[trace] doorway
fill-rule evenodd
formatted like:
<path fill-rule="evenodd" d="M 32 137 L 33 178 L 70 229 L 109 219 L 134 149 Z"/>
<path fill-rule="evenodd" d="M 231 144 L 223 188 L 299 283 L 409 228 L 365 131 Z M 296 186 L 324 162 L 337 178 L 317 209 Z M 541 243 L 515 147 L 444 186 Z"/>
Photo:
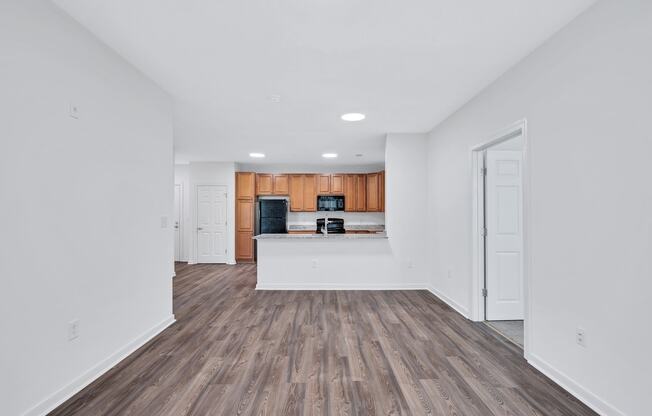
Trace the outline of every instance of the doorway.
<path fill-rule="evenodd" d="M 526 139 L 525 121 L 523 121 L 507 129 L 488 142 L 472 149 L 474 164 L 474 208 L 475 228 L 474 267 L 479 295 L 475 304 L 474 320 L 485 322 L 490 328 L 520 347 L 525 348 L 527 304 L 525 225 L 524 219 L 526 171 L 525 167 Z"/>
<path fill-rule="evenodd" d="M 226 186 L 216 185 L 197 185 L 197 263 L 227 263 L 227 190 Z"/>

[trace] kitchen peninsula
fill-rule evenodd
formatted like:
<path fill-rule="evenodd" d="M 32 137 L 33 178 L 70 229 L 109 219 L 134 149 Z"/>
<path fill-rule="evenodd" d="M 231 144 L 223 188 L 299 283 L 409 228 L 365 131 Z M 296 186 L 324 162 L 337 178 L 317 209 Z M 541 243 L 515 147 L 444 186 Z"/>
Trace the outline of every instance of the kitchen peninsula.
<path fill-rule="evenodd" d="M 319 290 L 338 289 L 398 289 L 393 281 L 384 277 L 391 275 L 387 272 L 396 268 L 396 261 L 391 246 L 390 240 L 385 232 L 369 233 L 323 234 L 264 234 L 253 237 L 257 240 L 257 270 L 258 280 L 256 289 L 298 290 L 303 289 Z"/>

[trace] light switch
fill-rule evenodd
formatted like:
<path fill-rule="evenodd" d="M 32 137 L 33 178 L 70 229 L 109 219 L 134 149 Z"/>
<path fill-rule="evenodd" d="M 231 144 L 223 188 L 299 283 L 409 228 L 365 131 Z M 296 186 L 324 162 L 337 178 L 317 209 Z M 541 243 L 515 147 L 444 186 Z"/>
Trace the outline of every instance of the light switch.
<path fill-rule="evenodd" d="M 80 113 L 79 108 L 76 104 L 72 104 L 72 102 L 69 107 L 69 115 L 71 118 L 78 119 L 80 118 Z"/>

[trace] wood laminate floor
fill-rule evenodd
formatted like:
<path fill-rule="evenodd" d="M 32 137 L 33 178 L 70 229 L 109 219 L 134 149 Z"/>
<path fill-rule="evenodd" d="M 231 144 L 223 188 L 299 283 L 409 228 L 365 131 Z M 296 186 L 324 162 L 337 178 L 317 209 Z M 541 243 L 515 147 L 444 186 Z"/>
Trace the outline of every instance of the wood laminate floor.
<path fill-rule="evenodd" d="M 174 309 L 177 322 L 57 409 L 51 415 L 454 415 L 466 416 L 517 415 L 596 415 L 525 362 L 521 350 L 486 327 L 466 320 L 427 291 L 255 291 L 255 265 L 178 265 L 174 286 Z"/>

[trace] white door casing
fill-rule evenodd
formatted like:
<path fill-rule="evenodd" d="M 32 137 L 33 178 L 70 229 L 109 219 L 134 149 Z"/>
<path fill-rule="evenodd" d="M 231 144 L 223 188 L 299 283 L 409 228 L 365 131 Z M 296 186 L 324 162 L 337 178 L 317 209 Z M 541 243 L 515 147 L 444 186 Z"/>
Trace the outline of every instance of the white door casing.
<path fill-rule="evenodd" d="M 521 151 L 497 151 L 487 150 L 486 155 L 487 178 L 485 191 L 486 197 L 486 286 L 487 290 L 486 305 L 486 320 L 524 320 L 523 241 L 523 156 Z"/>
<path fill-rule="evenodd" d="M 197 263 L 226 263 L 227 259 L 227 190 L 226 186 L 214 185 L 197 185 Z"/>
<path fill-rule="evenodd" d="M 182 206 L 182 184 L 175 184 L 174 193 L 174 261 L 181 261 L 182 253 L 181 230 Z"/>

